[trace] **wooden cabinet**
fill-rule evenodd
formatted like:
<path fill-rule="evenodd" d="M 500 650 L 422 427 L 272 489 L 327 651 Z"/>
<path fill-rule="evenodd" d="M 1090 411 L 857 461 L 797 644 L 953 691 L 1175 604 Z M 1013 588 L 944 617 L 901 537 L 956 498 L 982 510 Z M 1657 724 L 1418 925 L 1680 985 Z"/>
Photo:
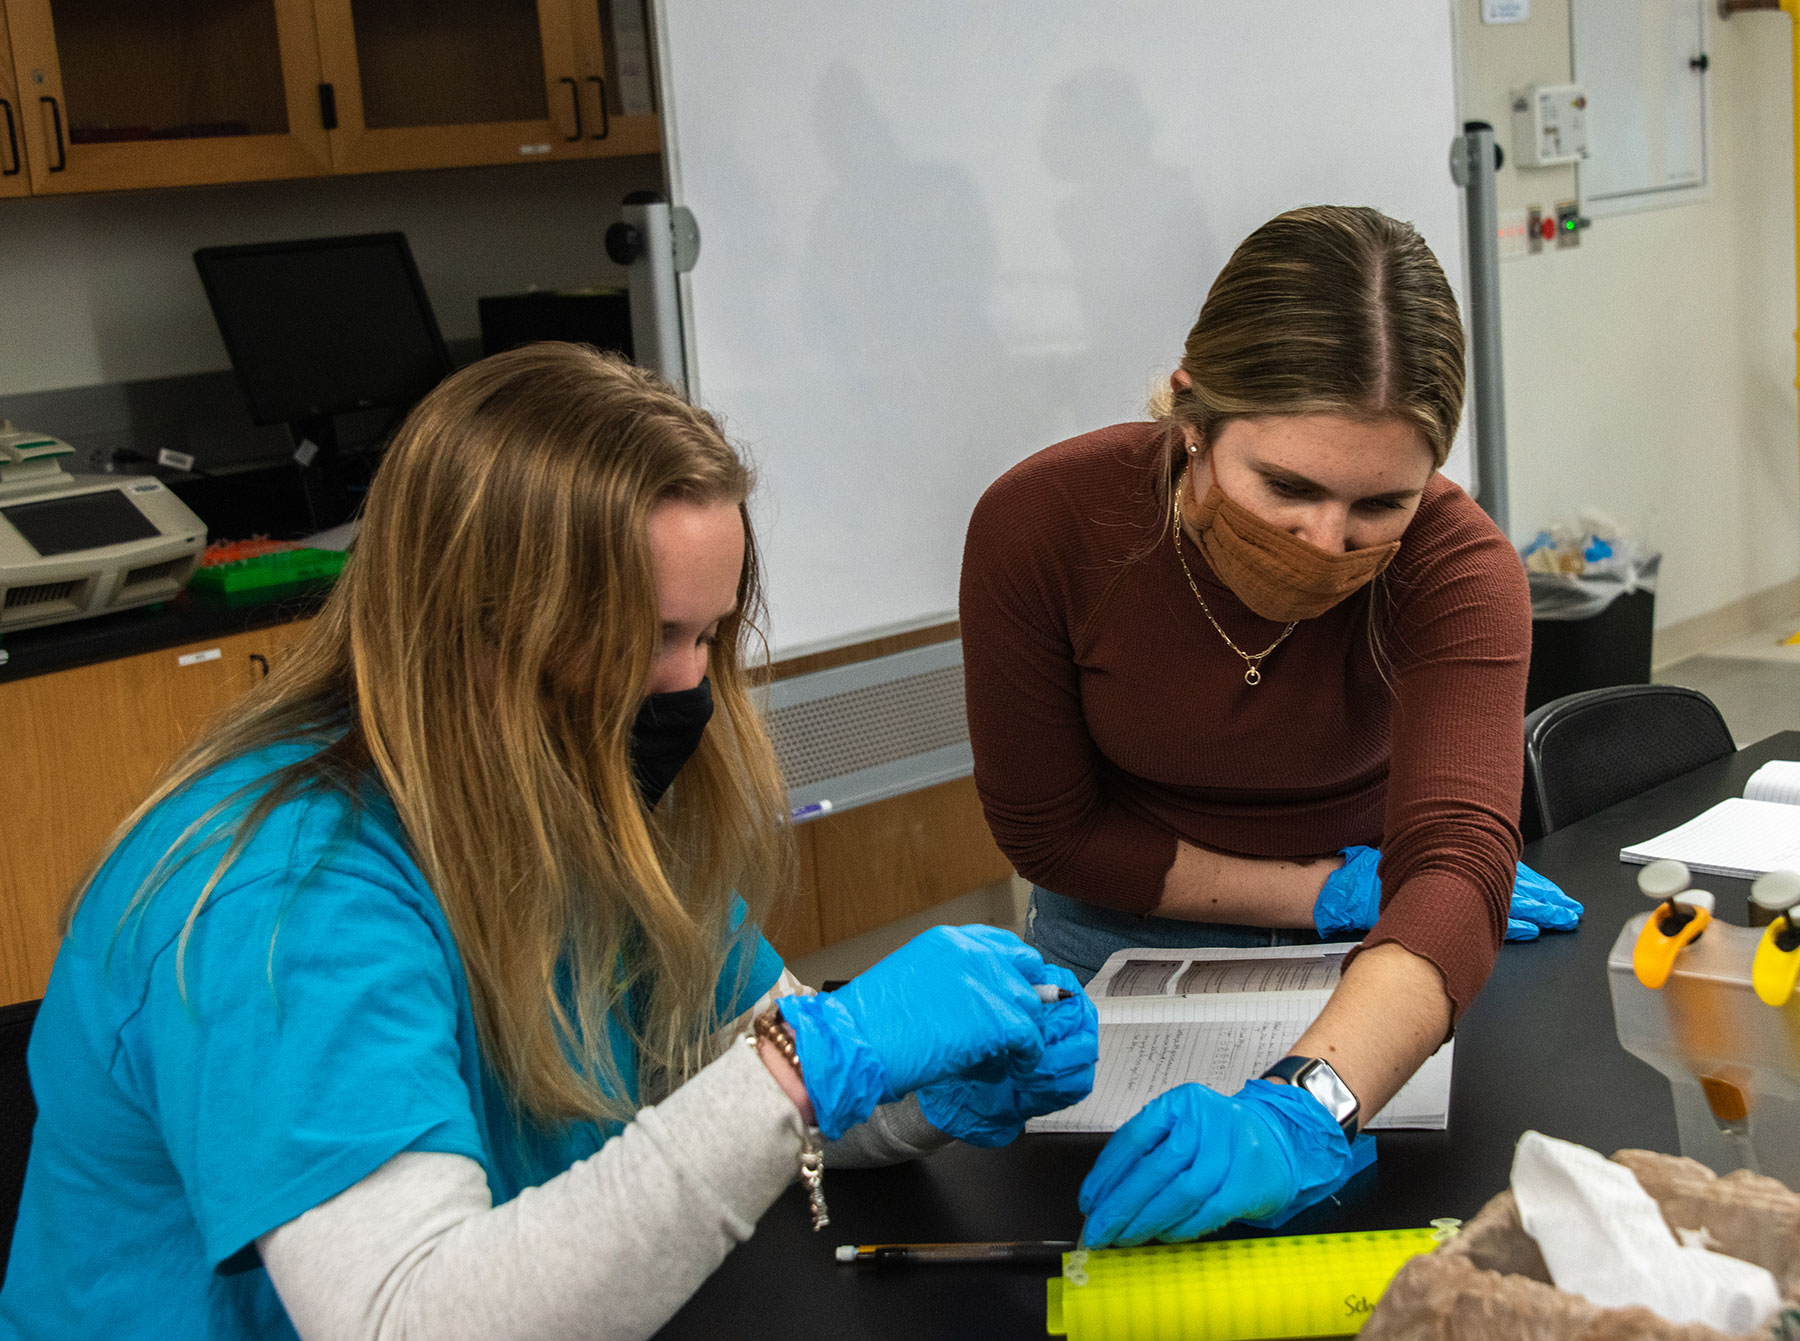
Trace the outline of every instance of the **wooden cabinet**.
<path fill-rule="evenodd" d="M 972 778 L 963 778 L 805 822 L 794 830 L 801 865 L 798 895 L 769 930 L 770 940 L 786 959 L 798 957 L 1009 878 L 1013 869 L 990 835 Z M 781 679 L 890 655 L 957 637 L 960 626 L 952 622 L 784 661 L 771 668 L 772 679 Z"/>
<path fill-rule="evenodd" d="M 17 85 L 23 101 L 21 120 L 33 192 L 57 193 L 256 180 L 319 174 L 330 169 L 330 150 L 318 107 L 319 63 L 310 0 L 160 0 L 155 4 L 116 4 L 109 0 L 4 0 Z"/>
<path fill-rule="evenodd" d="M 26 157 L 22 106 L 8 54 L 10 50 L 9 31 L 4 10 L 0 8 L 0 197 L 27 195 L 31 189 Z"/>
<path fill-rule="evenodd" d="M 571 0 L 581 81 L 592 97 L 587 139 L 590 154 L 647 154 L 661 152 L 660 122 L 655 109 L 650 25 L 645 0 Z"/>
<path fill-rule="evenodd" d="M 768 937 L 783 958 L 791 960 L 1011 877 L 1013 867 L 990 837 L 972 778 L 964 778 L 804 823 L 795 832 L 799 858 L 799 882 L 796 895 L 768 927 Z"/>
<path fill-rule="evenodd" d="M 659 152 L 661 133 L 648 96 L 648 32 L 640 0 L 164 0 L 154 4 L 120 4 L 113 0 L 0 0 L 0 195 L 143 188 Z M 603 35 L 614 26 L 613 3 L 638 6 L 621 12 L 633 52 L 622 60 Z M 8 115 L 17 150 L 7 145 Z"/>
<path fill-rule="evenodd" d="M 582 78 L 569 0 L 354 0 L 314 0 L 324 81 L 335 91 L 337 125 L 330 133 L 334 169 L 341 172 L 387 171 L 402 168 L 440 167 L 588 156 L 590 118 L 582 107 L 593 100 Z"/>
<path fill-rule="evenodd" d="M 12 801 L 0 815 L 0 1005 L 42 995 L 56 953 L 62 907 L 104 847 L 116 826 L 146 797 L 160 773 L 307 631 L 304 621 L 0 684 L 0 775 L 15 780 Z M 800 888 L 768 931 L 783 957 L 798 957 L 1006 878 L 1012 870 L 988 834 L 971 779 L 963 779 L 802 824 L 796 831 Z"/>
<path fill-rule="evenodd" d="M 86 875 L 116 826 L 145 798 L 162 770 L 199 736 L 209 722 L 232 705 L 305 630 L 302 622 L 0 684 L 0 775 L 18 781 L 0 824 L 0 1005 L 42 995 L 58 943 L 61 911 L 69 894 Z"/>

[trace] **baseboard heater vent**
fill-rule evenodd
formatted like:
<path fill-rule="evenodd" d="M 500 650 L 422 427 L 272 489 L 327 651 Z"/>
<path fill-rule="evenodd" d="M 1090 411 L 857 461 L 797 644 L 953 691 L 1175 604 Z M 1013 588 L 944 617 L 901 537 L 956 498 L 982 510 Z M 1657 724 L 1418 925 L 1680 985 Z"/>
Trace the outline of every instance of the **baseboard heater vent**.
<path fill-rule="evenodd" d="M 832 813 L 969 775 L 973 771 L 964 700 L 961 640 L 955 640 L 775 682 L 765 692 L 766 721 L 789 787 L 789 804 L 797 810 L 828 801 Z"/>

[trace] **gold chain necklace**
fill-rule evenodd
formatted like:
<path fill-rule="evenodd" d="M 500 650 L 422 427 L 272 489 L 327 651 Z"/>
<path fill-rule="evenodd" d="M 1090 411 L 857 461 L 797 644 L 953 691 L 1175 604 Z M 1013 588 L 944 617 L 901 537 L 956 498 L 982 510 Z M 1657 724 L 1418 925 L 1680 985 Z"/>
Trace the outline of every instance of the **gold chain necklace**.
<path fill-rule="evenodd" d="M 1253 687 L 1261 682 L 1259 665 L 1292 633 L 1298 621 L 1291 621 L 1271 644 L 1258 654 L 1245 653 L 1230 637 L 1212 614 L 1197 586 L 1186 563 L 1181 544 L 1180 502 L 1189 475 L 1185 466 L 1174 490 L 1172 510 L 1172 533 L 1178 560 L 1188 584 L 1206 617 L 1230 649 L 1246 662 L 1245 683 Z"/>

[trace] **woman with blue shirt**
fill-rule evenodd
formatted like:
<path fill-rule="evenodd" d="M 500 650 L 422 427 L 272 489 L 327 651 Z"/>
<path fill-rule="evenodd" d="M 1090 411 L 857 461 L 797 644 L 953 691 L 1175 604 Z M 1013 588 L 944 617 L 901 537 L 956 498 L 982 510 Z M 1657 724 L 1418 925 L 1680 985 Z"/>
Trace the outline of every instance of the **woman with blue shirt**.
<path fill-rule="evenodd" d="M 935 929 L 828 997 L 805 993 L 756 929 L 793 877 L 782 782 L 748 693 L 744 654 L 761 593 L 745 502 L 751 478 L 712 420 L 630 365 L 573 346 L 539 345 L 488 359 L 449 378 L 411 414 L 372 487 L 355 556 L 300 647 L 160 783 L 77 897 L 29 1050 L 39 1118 L 0 1309 L 0 1335 L 26 1337 L 641 1337 L 668 1319 L 799 1172 L 824 1220 L 822 1166 L 907 1159 L 955 1137 L 996 1145 L 1090 1087 L 1096 1025 L 1085 996 L 1044 1003 L 1074 979 L 994 928 Z"/>

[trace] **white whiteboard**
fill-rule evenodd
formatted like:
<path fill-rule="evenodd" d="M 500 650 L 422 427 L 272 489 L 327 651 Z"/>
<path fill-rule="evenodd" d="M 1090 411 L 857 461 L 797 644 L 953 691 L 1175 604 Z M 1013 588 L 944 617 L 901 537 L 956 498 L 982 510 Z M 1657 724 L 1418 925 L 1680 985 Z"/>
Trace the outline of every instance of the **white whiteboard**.
<path fill-rule="evenodd" d="M 1148 391 L 1172 369 L 1207 288 L 1233 245 L 1273 214 L 1307 202 L 1368 203 L 1418 225 L 1462 294 L 1461 202 L 1446 165 L 1457 126 L 1449 0 L 1173 0 L 1098 4 L 1069 0 L 906 0 L 879 6 L 827 0 L 658 0 L 665 136 L 672 198 L 695 211 L 703 239 L 697 267 L 685 277 L 691 387 L 759 463 L 758 525 L 769 577 L 772 649 L 779 655 L 852 641 L 877 630 L 953 617 L 965 522 L 982 490 L 1010 464 L 1063 437 L 1142 414 Z"/>

